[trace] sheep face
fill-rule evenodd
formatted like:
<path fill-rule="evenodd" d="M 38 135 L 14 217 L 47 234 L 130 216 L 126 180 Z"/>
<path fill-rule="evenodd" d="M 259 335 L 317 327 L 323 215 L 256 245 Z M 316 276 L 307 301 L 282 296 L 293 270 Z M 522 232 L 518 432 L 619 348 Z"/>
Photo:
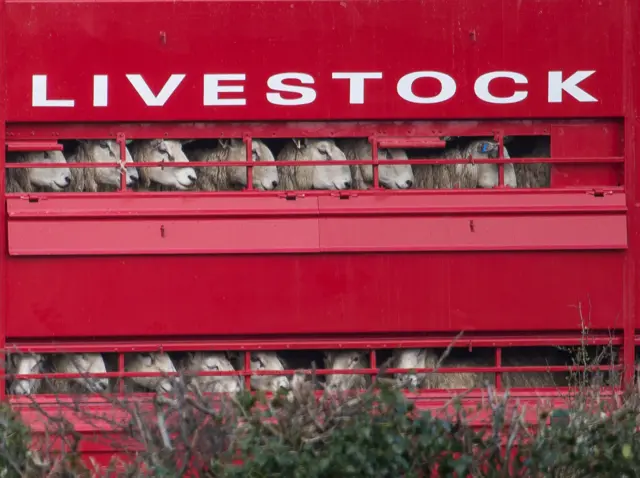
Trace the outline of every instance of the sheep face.
<path fill-rule="evenodd" d="M 255 352 L 251 354 L 251 370 L 263 370 L 276 371 L 285 370 L 285 366 L 275 352 Z M 281 388 L 288 390 L 291 388 L 289 379 L 284 376 L 276 376 L 256 375 L 251 377 L 251 383 L 252 387 L 258 390 L 262 390 L 276 392 Z"/>
<path fill-rule="evenodd" d="M 478 187 L 483 188 L 492 188 L 499 185 L 499 165 L 495 164 L 488 164 L 484 163 L 478 165 Z M 470 151 L 472 159 L 482 159 L 497 158 L 499 153 L 499 144 L 494 141 L 476 141 L 471 144 L 467 150 Z M 513 164 L 504 164 L 504 185 L 515 188 L 517 185 L 515 170 Z M 504 158 L 510 158 L 506 146 L 504 149 Z M 463 164 L 456 164 L 457 168 L 463 167 Z"/>
<path fill-rule="evenodd" d="M 337 370 L 349 370 L 365 368 L 368 366 L 367 353 L 362 351 L 354 350 L 353 351 L 325 352 L 325 368 Z M 326 388 L 331 391 L 342 391 L 354 388 L 364 387 L 366 378 L 362 375 L 334 374 L 330 374 L 326 376 Z"/>
<path fill-rule="evenodd" d="M 382 186 L 389 189 L 406 189 L 411 188 L 415 181 L 411 165 L 379 165 L 379 181 Z M 379 159 L 384 160 L 409 160 L 405 151 L 401 149 L 380 149 Z M 365 171 L 363 171 L 363 177 L 366 182 L 372 184 L 373 182 L 373 166 L 365 166 Z"/>
<path fill-rule="evenodd" d="M 274 190 L 278 185 L 278 176 L 277 169 L 274 165 L 273 167 L 253 167 L 253 173 L 252 184 L 253 188 L 260 190 Z M 275 158 L 270 150 L 264 143 L 257 139 L 252 139 L 252 161 L 257 162 L 274 162 Z M 246 161 L 246 146 L 243 140 L 232 139 L 226 147 L 230 148 L 229 161 Z M 243 167 L 228 167 L 228 175 L 230 184 L 244 188 L 247 186 L 247 169 Z"/>
<path fill-rule="evenodd" d="M 434 365 L 428 365 L 427 355 L 427 351 L 423 349 L 400 349 L 394 351 L 392 364 L 394 365 L 390 368 L 403 368 L 408 369 L 427 368 Z M 416 388 L 421 385 L 426 377 L 425 373 L 397 373 L 395 377 L 397 385 L 401 387 L 407 384 L 412 388 Z"/>
<path fill-rule="evenodd" d="M 48 189 L 58 192 L 66 189 L 71 184 L 71 173 L 69 168 L 33 168 L 28 170 L 28 180 L 32 186 Z M 42 152 L 33 152 L 26 154 L 25 163 L 51 163 L 66 164 L 67 162 L 62 152 L 58 151 L 46 151 Z"/>
<path fill-rule="evenodd" d="M 9 359 L 12 369 L 15 370 L 14 374 L 34 374 L 42 372 L 44 359 L 41 354 L 24 354 L 22 355 L 11 355 Z M 42 379 L 15 379 L 11 385 L 11 393 L 18 395 L 29 395 L 37 392 L 42 384 Z"/>
<path fill-rule="evenodd" d="M 313 166 L 312 179 L 312 188 L 323 190 L 336 190 L 350 189 L 352 182 L 351 172 L 349 166 L 345 165 L 341 166 Z M 329 139 L 303 139 L 303 147 L 302 156 L 304 160 L 317 161 L 346 161 L 346 157 L 342 150 L 338 148 L 334 141 Z"/>
<path fill-rule="evenodd" d="M 54 361 L 54 365 L 56 372 L 65 373 L 75 373 L 88 374 L 105 373 L 107 372 L 105 363 L 101 354 L 97 353 L 84 353 L 80 354 L 65 354 L 55 357 Z M 79 377 L 72 380 L 92 392 L 103 392 L 107 390 L 109 385 L 108 378 Z"/>
<path fill-rule="evenodd" d="M 82 147 L 85 149 L 86 155 L 92 161 L 100 163 L 120 162 L 120 148 L 118 143 L 113 140 L 92 140 L 90 141 L 82 141 Z M 116 167 L 114 168 L 95 168 L 95 183 L 102 185 L 120 187 L 120 169 Z M 126 187 L 135 187 L 139 181 L 139 175 L 137 169 L 129 166 L 126 170 Z M 134 162 L 128 148 L 125 148 L 126 156 L 126 164 Z"/>
<path fill-rule="evenodd" d="M 171 187 L 180 190 L 187 190 L 195 186 L 197 176 L 195 170 L 191 167 L 174 167 L 161 169 L 160 167 L 143 168 L 147 177 L 145 182 L 151 181 L 163 186 Z M 181 142 L 176 140 L 152 140 L 146 146 L 146 151 L 144 151 L 144 162 L 161 162 L 190 163 L 183 150 Z M 136 162 L 142 162 L 137 159 Z"/>
<path fill-rule="evenodd" d="M 205 353 L 199 352 L 194 354 L 190 354 L 188 360 L 187 369 L 191 371 L 204 371 L 208 372 L 221 371 L 235 371 L 234 367 L 224 353 Z M 224 393 L 238 393 L 241 389 L 241 383 L 238 376 L 203 376 L 193 378 L 200 389 L 205 392 Z"/>
<path fill-rule="evenodd" d="M 165 353 L 139 353 L 134 356 L 131 362 L 127 364 L 126 371 L 131 372 L 149 372 L 172 373 L 177 371 L 169 355 Z M 171 381 L 171 377 L 135 377 L 132 381 L 145 388 L 162 392 L 171 392 L 173 388 Z"/>

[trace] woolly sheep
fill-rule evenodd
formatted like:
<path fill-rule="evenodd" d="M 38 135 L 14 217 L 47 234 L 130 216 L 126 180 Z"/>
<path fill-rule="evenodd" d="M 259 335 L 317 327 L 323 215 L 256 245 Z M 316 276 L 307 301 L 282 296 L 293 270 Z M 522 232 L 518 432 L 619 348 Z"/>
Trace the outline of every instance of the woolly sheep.
<path fill-rule="evenodd" d="M 38 168 L 20 169 L 6 168 L 6 193 L 25 193 L 47 191 L 59 192 L 64 190 L 71 184 L 71 173 L 69 168 Z M 7 163 L 51 163 L 66 164 L 66 160 L 62 152 L 58 151 L 42 151 L 44 152 L 12 153 L 8 153 L 6 159 Z"/>
<path fill-rule="evenodd" d="M 495 373 L 439 373 L 428 373 L 394 374 L 399 385 L 409 383 L 411 387 L 420 388 L 466 389 L 484 386 L 486 382 L 495 385 Z M 502 383 L 504 387 L 551 387 L 565 384 L 566 378 L 564 374 L 541 372 L 511 372 L 502 374 Z M 398 349 L 394 351 L 390 368 L 403 368 L 407 369 L 424 368 L 436 368 L 439 358 L 435 352 L 429 349 Z M 461 367 L 484 366 L 477 359 L 473 358 L 463 359 L 446 360 L 440 367 Z M 523 366 L 530 365 L 521 360 L 511 359 L 502 361 L 504 366 Z"/>
<path fill-rule="evenodd" d="M 197 352 L 195 353 L 189 353 L 185 365 L 186 370 L 193 371 L 204 371 L 208 372 L 221 371 L 231 371 L 235 370 L 232 364 L 226 354 L 222 352 Z M 195 383 L 201 392 L 228 393 L 236 393 L 242 389 L 242 384 L 239 376 L 201 376 L 197 377 L 193 377 L 191 383 Z"/>
<path fill-rule="evenodd" d="M 107 168 L 72 168 L 72 190 L 79 192 L 93 192 L 113 190 L 118 190 L 120 186 L 121 173 L 119 167 L 111 167 Z M 77 151 L 66 160 L 70 163 L 85 163 L 94 162 L 99 163 L 120 162 L 120 145 L 114 140 L 80 140 Z M 135 187 L 139 181 L 139 175 L 137 169 L 129 166 L 126 170 L 126 187 Z M 125 147 L 127 164 L 133 162 L 129 149 Z"/>
<path fill-rule="evenodd" d="M 368 368 L 368 352 L 359 350 L 346 350 L 344 351 L 326 351 L 324 359 L 325 369 L 344 370 L 348 370 Z M 361 389 L 366 388 L 369 380 L 369 376 L 361 374 L 359 375 L 337 374 L 328 374 L 326 377 L 326 389 L 332 391 L 344 391 L 350 389 Z"/>
<path fill-rule="evenodd" d="M 543 188 L 550 187 L 550 163 L 531 163 L 529 164 L 515 164 L 515 171 L 518 187 L 525 188 Z M 531 153 L 522 155 L 523 158 L 529 157 L 534 158 L 546 158 L 550 157 L 550 150 L 548 142 L 538 142 Z"/>
<path fill-rule="evenodd" d="M 190 163 L 182 148 L 184 142 L 176 140 L 155 139 L 134 141 L 131 148 L 131 154 L 135 163 L 164 162 Z M 197 175 L 193 167 L 171 167 L 167 168 L 155 167 L 143 167 L 139 168 L 140 186 L 145 189 L 149 189 L 153 183 L 156 187 L 183 190 L 190 190 L 196 185 Z"/>
<path fill-rule="evenodd" d="M 416 188 L 422 189 L 481 188 L 493 188 L 499 184 L 499 165 L 495 164 L 466 164 L 438 165 L 414 165 L 414 173 Z M 487 139 L 471 141 L 466 147 L 453 146 L 445 149 L 444 154 L 440 153 L 429 154 L 427 159 L 442 157 L 446 159 L 482 159 L 497 158 L 499 145 L 496 141 Z M 515 172 L 513 164 L 504 164 L 504 185 L 515 188 L 517 184 Z M 504 147 L 504 158 L 510 158 L 508 150 Z"/>
<path fill-rule="evenodd" d="M 327 190 L 336 190 L 350 189 L 352 182 L 350 169 L 348 165 L 340 166 L 287 166 L 279 168 L 279 175 L 281 187 L 287 190 L 306 190 L 310 189 Z M 332 139 L 309 139 L 305 138 L 300 141 L 294 139 L 292 143 L 288 142 L 278 154 L 277 160 L 288 161 L 347 161 L 345 156 Z"/>
<path fill-rule="evenodd" d="M 251 352 L 251 370 L 258 370 L 281 371 L 287 368 L 283 360 L 278 356 L 276 352 L 268 351 L 263 352 Z M 276 392 L 281 388 L 288 390 L 291 388 L 290 381 L 286 376 L 266 375 L 251 375 L 251 387 L 256 390 Z"/>
<path fill-rule="evenodd" d="M 228 167 L 212 167 L 198 168 L 197 189 L 205 191 L 213 191 L 230 190 L 234 188 L 247 188 L 247 168 L 239 166 L 230 166 Z M 235 138 L 230 140 L 219 140 L 216 149 L 202 149 L 191 152 L 189 159 L 194 162 L 236 162 L 241 161 L 246 163 L 246 147 L 244 141 Z M 254 189 L 263 190 L 273 190 L 279 185 L 277 167 L 253 167 L 252 185 Z M 260 139 L 252 139 L 252 161 L 257 162 L 275 162 L 274 156 L 270 150 Z"/>
<path fill-rule="evenodd" d="M 44 357 L 40 354 L 10 354 L 7 358 L 7 373 L 14 374 L 33 374 L 42 373 L 44 368 Z M 27 395 L 39 393 L 42 387 L 42 379 L 14 379 L 9 386 L 9 393 L 17 395 Z"/>
<path fill-rule="evenodd" d="M 125 362 L 125 372 L 131 372 L 148 373 L 152 372 L 169 373 L 177 372 L 175 366 L 168 353 L 138 353 Z M 160 392 L 171 392 L 173 388 L 172 381 L 172 377 L 161 377 L 131 377 L 132 381 L 139 386 L 149 390 Z"/>
<path fill-rule="evenodd" d="M 379 175 L 379 184 L 385 188 L 390 189 L 407 189 L 412 187 L 414 182 L 414 175 L 411 165 L 379 165 L 378 169 Z M 372 151 L 371 144 L 365 139 L 348 139 L 337 142 L 340 148 L 345 154 L 346 158 L 350 160 L 370 160 L 372 157 Z M 361 164 L 363 165 L 355 165 L 350 167 L 352 177 L 355 189 L 366 189 L 372 187 L 374 182 L 373 173 L 373 166 Z M 408 156 L 403 149 L 390 149 L 378 148 L 378 158 L 381 160 L 407 160 Z"/>
<path fill-rule="evenodd" d="M 47 359 L 40 354 L 11 355 L 9 363 L 13 373 L 20 374 L 29 374 L 53 372 L 58 373 L 79 373 L 83 374 L 106 373 L 106 365 L 100 353 L 81 353 L 79 354 L 54 354 Z M 25 379 L 15 380 L 10 388 L 13 394 L 24 395 L 41 393 L 44 383 L 49 382 L 56 393 L 70 393 L 76 385 L 84 391 L 95 392 L 102 392 L 107 390 L 109 383 L 107 378 L 80 377 L 71 379 L 49 379 L 45 382 L 41 379 Z"/>

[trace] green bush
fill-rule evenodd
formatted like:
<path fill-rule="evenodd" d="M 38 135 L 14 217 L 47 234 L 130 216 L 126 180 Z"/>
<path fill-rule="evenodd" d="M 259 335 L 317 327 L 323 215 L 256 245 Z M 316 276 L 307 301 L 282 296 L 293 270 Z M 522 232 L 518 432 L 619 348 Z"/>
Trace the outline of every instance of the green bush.
<path fill-rule="evenodd" d="M 122 401 L 118 406 L 130 409 L 130 423 L 126 426 L 131 438 L 144 446 L 140 452 L 126 446 L 121 451 L 131 461 L 109 476 L 143 476 L 181 477 L 195 468 L 205 475 L 220 478 L 259 478 L 280 477 L 303 478 L 430 477 L 577 477 L 630 477 L 640 475 L 640 438 L 636 431 L 639 406 L 634 393 L 625 402 L 600 400 L 597 395 L 590 399 L 572 400 L 567 410 L 550 421 L 549 409 L 540 410 L 538 423 L 533 426 L 524 422 L 521 410 L 508 405 L 508 397 L 500 396 L 490 387 L 485 410 L 489 417 L 489 425 L 479 428 L 470 426 L 469 414 L 480 410 L 467 410 L 454 400 L 453 411 L 420 411 L 400 392 L 382 383 L 359 395 L 325 395 L 318 400 L 309 381 L 295 387 L 291 397 L 279 396 L 269 401 L 261 395 L 240 394 L 227 403 L 215 402 L 198 394 L 192 396 L 179 386 L 174 397 L 158 397 L 146 411 Z M 48 469 L 33 466 L 27 447 L 30 437 L 28 430 L 6 405 L 0 408 L 0 477 L 23 477 L 48 476 Z M 86 470 L 58 465 L 65 477 L 87 476 Z M 64 463 L 77 463 L 76 456 L 69 454 Z M 61 427 L 68 434 L 68 424 Z"/>

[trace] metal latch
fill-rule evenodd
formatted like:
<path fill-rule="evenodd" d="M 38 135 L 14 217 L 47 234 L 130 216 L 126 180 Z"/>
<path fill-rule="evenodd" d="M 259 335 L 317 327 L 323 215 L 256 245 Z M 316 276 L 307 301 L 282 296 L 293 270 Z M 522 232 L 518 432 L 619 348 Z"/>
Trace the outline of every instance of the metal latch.
<path fill-rule="evenodd" d="M 612 195 L 614 191 L 610 190 L 607 190 L 594 188 L 586 193 L 595 197 L 603 197 L 606 195 Z"/>
<path fill-rule="evenodd" d="M 337 191 L 331 193 L 331 196 L 336 197 L 340 197 L 338 198 L 342 200 L 345 199 L 349 199 L 352 197 L 356 197 L 359 195 L 356 193 L 354 193 L 346 191 Z"/>
<path fill-rule="evenodd" d="M 300 193 L 298 193 L 294 191 L 286 191 L 283 193 L 278 195 L 278 197 L 283 198 L 286 200 L 295 200 L 298 198 L 304 198 L 306 194 Z"/>

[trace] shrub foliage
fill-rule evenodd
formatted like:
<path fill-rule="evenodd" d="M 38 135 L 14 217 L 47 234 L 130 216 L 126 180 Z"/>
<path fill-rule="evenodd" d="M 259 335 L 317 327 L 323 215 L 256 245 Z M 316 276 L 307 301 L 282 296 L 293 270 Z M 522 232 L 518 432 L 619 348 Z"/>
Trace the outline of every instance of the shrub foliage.
<path fill-rule="evenodd" d="M 127 412 L 125 422 L 117 422 L 121 430 L 126 430 L 131 442 L 118 450 L 121 461 L 113 464 L 110 476 L 141 476 L 180 477 L 195 472 L 201 476 L 221 477 L 366 478 L 443 476 L 448 477 L 631 477 L 640 474 L 640 439 L 637 431 L 638 403 L 633 392 L 623 399 L 602 399 L 597 395 L 568 399 L 563 413 L 541 407 L 537 412 L 538 422 L 532 424 L 524 420 L 522 408 L 505 393 L 499 394 L 488 386 L 486 406 L 470 410 L 454 400 L 441 410 L 421 411 L 400 392 L 380 381 L 364 393 L 316 396 L 311 382 L 294 378 L 294 392 L 267 399 L 263 395 L 243 393 L 223 401 L 187 391 L 179 376 L 173 396 L 159 396 L 146 407 L 121 397 L 111 405 Z M 54 460 L 38 451 L 27 451 L 31 436 L 28 429 L 7 405 L 0 408 L 0 477 L 88 476 L 91 470 L 90 463 L 80 470 L 78 446 L 71 446 Z M 58 417 L 51 417 L 50 441 L 57 435 L 74 436 L 69 423 Z M 490 418 L 484 427 L 473 426 L 472 414 L 483 412 Z M 80 413 L 81 405 L 65 404 L 60 407 L 76 407 Z"/>

